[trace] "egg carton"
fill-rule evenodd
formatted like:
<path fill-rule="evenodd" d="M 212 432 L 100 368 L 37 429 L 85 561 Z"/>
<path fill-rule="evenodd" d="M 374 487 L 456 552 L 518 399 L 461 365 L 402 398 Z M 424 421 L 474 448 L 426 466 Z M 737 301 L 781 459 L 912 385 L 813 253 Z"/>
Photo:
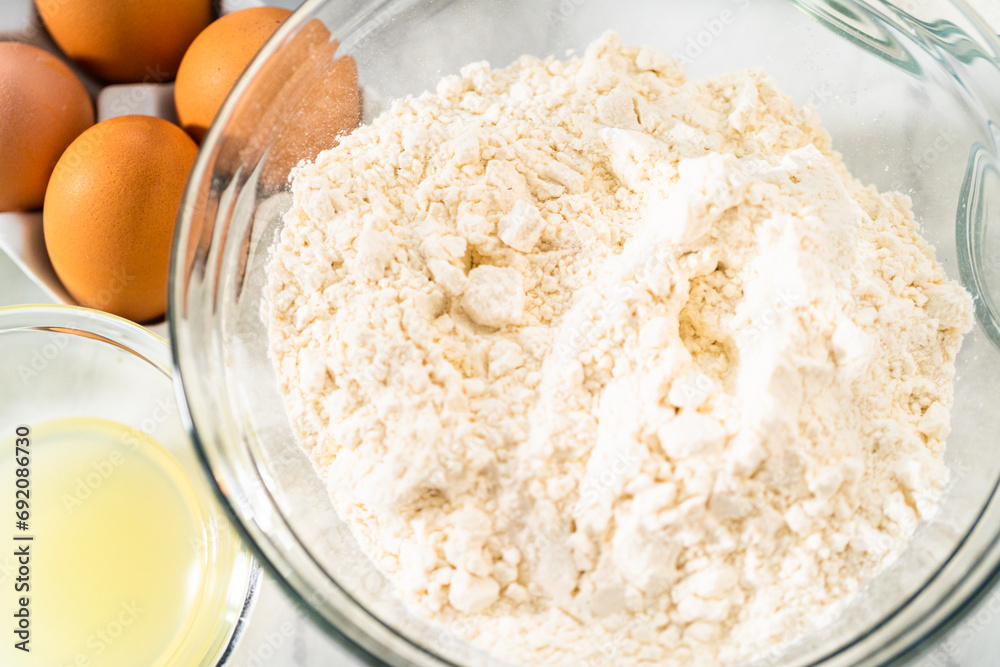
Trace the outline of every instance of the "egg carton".
<path fill-rule="evenodd" d="M 54 54 L 67 63 L 83 83 L 92 99 L 96 100 L 96 122 L 118 116 L 138 114 L 154 116 L 176 123 L 177 119 L 174 103 L 174 85 L 169 82 L 148 81 L 143 83 L 106 85 L 88 74 L 64 57 L 45 29 L 32 0 L 0 0 L 0 41 L 17 41 L 32 45 Z M 0 216 L 0 249 L 52 300 L 58 303 L 77 305 L 61 283 L 52 266 L 44 243 L 41 212 L 2 212 Z M 266 2 L 258 0 L 224 0 L 217 5 L 221 15 L 252 7 L 273 6 L 294 9 L 301 4 L 301 0 L 277 0 Z M 167 326 L 165 321 L 146 327 L 161 336 L 167 337 Z"/>

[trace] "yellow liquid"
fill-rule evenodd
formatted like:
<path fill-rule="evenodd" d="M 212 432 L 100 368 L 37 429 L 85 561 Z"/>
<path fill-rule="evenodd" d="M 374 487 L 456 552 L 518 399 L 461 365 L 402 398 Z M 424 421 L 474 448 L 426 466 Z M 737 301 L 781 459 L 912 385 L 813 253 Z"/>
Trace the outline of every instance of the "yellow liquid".
<path fill-rule="evenodd" d="M 153 667 L 172 664 L 170 658 L 191 628 L 194 614 L 201 600 L 207 565 L 204 561 L 205 514 L 181 464 L 160 444 L 137 430 L 115 422 L 91 418 L 59 420 L 32 426 L 29 437 L 31 456 L 29 531 L 15 529 L 15 452 L 13 439 L 4 442 L 0 455 L 0 575 L 0 606 L 4 639 L 0 647 L 0 664 L 7 666 Z M 22 596 L 30 597 L 30 653 L 16 650 L 11 621 Z M 18 569 L 16 548 L 30 544 L 30 592 L 15 592 Z M 14 542 L 13 536 L 32 535 L 32 542 Z"/>

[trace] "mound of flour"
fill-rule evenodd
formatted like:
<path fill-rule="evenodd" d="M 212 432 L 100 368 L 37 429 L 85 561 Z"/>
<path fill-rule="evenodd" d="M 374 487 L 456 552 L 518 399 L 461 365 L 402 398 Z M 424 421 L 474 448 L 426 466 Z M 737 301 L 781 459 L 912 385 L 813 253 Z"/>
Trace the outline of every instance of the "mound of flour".
<path fill-rule="evenodd" d="M 360 544 L 417 612 L 447 625 L 460 637 L 529 664 L 714 665 L 738 662 L 821 622 L 905 545 L 917 522 L 933 510 L 947 476 L 942 457 L 949 421 L 955 355 L 971 322 L 971 298 L 946 276 L 919 235 L 906 198 L 865 187 L 848 174 L 812 111 L 795 107 L 762 72 L 751 71 L 693 82 L 662 52 L 623 46 L 611 32 L 575 60 L 521 59 L 503 70 L 473 63 L 420 97 L 405 99 L 293 174 L 294 201 L 269 266 L 270 346 L 294 427 Z"/>

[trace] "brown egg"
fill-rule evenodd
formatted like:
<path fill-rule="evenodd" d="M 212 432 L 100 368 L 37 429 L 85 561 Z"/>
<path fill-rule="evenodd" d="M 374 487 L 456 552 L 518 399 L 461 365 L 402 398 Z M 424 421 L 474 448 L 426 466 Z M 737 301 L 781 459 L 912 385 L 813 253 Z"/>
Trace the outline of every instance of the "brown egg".
<path fill-rule="evenodd" d="M 241 10 L 220 18 L 203 31 L 193 42 L 185 55 L 178 71 L 175 87 L 175 98 L 178 116 L 182 126 L 195 140 L 200 142 L 232 87 L 250 62 L 266 41 L 290 14 L 288 10 L 270 7 L 262 7 Z"/>
<path fill-rule="evenodd" d="M 33 46 L 11 42 L 0 42 L 0 166 L 0 211 L 31 210 L 41 207 L 48 180 L 57 161 L 69 144 L 82 132 L 95 123 L 93 105 L 83 85 L 68 67 L 56 57 Z"/>
<path fill-rule="evenodd" d="M 82 67 L 100 78 L 113 82 L 166 82 L 173 79 L 186 49 L 200 32 L 212 21 L 212 0 L 35 0 L 39 14 L 54 40 L 65 53 Z"/>
<path fill-rule="evenodd" d="M 44 237 L 54 269 L 69 293 L 82 305 L 114 313 L 141 323 L 165 314 L 169 260 L 174 225 L 189 173 L 197 154 L 197 146 L 180 128 L 159 118 L 135 115 L 113 118 L 93 126 L 72 143 L 56 165 L 46 193 L 43 214 Z"/>

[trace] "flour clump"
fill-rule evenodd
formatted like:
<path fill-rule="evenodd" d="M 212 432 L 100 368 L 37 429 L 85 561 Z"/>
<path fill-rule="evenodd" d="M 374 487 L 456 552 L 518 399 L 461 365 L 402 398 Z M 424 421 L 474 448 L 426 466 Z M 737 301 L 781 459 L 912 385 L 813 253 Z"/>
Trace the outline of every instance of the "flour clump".
<path fill-rule="evenodd" d="M 790 640 L 788 627 L 810 630 L 830 618 L 859 587 L 900 553 L 918 522 L 933 512 L 948 474 L 943 462 L 957 350 L 971 325 L 971 298 L 947 277 L 918 233 L 908 199 L 864 186 L 849 174 L 811 109 L 797 107 L 759 70 L 690 81 L 678 64 L 650 49 L 624 46 L 609 32 L 580 57 L 561 61 L 524 57 L 503 70 L 473 63 L 422 96 L 404 99 L 293 174 L 294 199 L 268 270 L 270 348 L 295 431 L 361 545 L 415 612 L 460 631 L 461 638 L 527 664 L 580 664 L 614 651 L 614 665 L 730 665 Z"/>

